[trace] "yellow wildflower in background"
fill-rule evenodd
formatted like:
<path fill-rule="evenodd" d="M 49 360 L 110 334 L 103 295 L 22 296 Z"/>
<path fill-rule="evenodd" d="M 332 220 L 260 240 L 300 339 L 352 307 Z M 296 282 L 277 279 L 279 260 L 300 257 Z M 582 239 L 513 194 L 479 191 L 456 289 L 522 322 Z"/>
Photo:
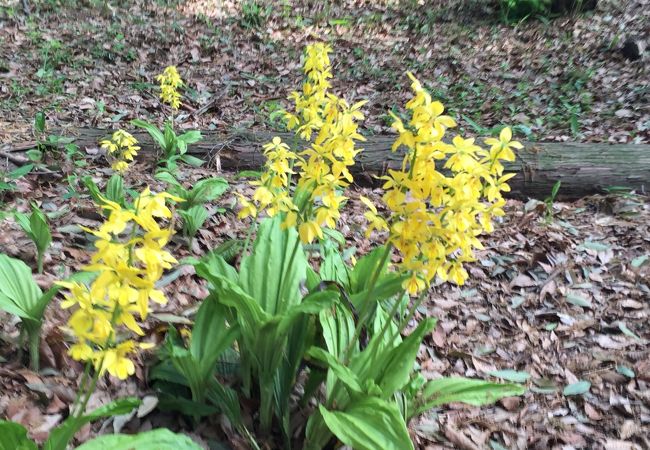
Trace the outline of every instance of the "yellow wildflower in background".
<path fill-rule="evenodd" d="M 163 72 L 155 78 L 159 82 L 161 91 L 160 96 L 162 101 L 170 106 L 174 111 L 179 109 L 181 95 L 178 90 L 183 84 L 183 82 L 175 66 L 168 66 Z"/>
<path fill-rule="evenodd" d="M 171 219 L 172 213 L 166 203 L 167 199 L 178 202 L 183 200 L 166 193 L 152 194 L 147 187 L 135 201 L 133 209 L 125 209 L 117 203 L 104 199 L 103 209 L 110 211 L 108 219 L 96 230 L 83 228 L 98 238 L 95 244 L 96 252 L 92 255 L 90 264 L 81 269 L 88 272 L 98 272 L 97 276 L 89 287 L 79 283 L 57 282 L 69 291 L 60 306 L 65 309 L 75 307 L 66 327 L 76 339 L 69 352 L 73 359 L 91 363 L 100 374 L 107 372 L 121 379 L 125 379 L 134 373 L 135 367 L 129 356 L 148 344 L 138 344 L 132 339 L 122 339 L 127 331 L 139 336 L 145 335 L 136 318 L 145 319 L 149 312 L 149 300 L 162 304 L 167 301 L 163 293 L 154 286 L 165 270 L 178 262 L 165 248 L 173 233 L 172 228 L 162 228 L 158 221 L 162 219 Z"/>
<path fill-rule="evenodd" d="M 409 276 L 403 287 L 413 296 L 423 291 L 437 275 L 442 280 L 449 280 L 460 285 L 469 277 L 462 264 L 474 260 L 474 249 L 482 249 L 479 234 L 493 231 L 492 218 L 503 215 L 502 207 L 505 203 L 501 193 L 510 190 L 506 182 L 514 174 L 502 175 L 504 168 L 500 161 L 513 161 L 515 157 L 513 150 L 523 148 L 519 142 L 511 141 L 512 135 L 510 128 L 505 128 L 498 139 L 489 138 L 485 140 L 490 149 L 482 149 L 474 140 L 455 136 L 450 144 L 443 140 L 448 129 L 456 126 L 455 120 L 444 114 L 444 106 L 433 99 L 412 74 L 408 73 L 414 95 L 406 104 L 410 119 L 406 123 L 390 112 L 394 120 L 393 127 L 399 134 L 391 149 L 406 148 L 401 170 L 392 170 L 385 176 L 383 201 L 390 212 L 387 221 L 378 216 L 376 207 L 367 199 L 360 198 L 369 210 L 365 215 L 370 224 L 368 231 L 390 229 L 389 242 L 398 252 L 401 257 L 398 269 Z M 446 175 L 439 171 L 436 161 L 446 159 L 444 167 L 450 172 Z"/>
<path fill-rule="evenodd" d="M 117 130 L 112 135 L 110 140 L 102 140 L 100 143 L 101 148 L 105 149 L 108 153 L 113 158 L 112 167 L 113 170 L 119 173 L 123 173 L 128 169 L 129 165 L 134 159 L 140 149 L 137 139 L 134 136 L 127 132 L 122 130 Z"/>

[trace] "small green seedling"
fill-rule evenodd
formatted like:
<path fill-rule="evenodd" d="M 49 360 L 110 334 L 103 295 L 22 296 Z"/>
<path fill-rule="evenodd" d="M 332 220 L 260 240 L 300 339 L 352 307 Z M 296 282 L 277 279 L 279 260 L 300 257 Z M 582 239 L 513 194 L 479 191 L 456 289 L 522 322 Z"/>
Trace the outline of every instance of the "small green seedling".
<path fill-rule="evenodd" d="M 14 218 L 30 239 L 34 242 L 37 252 L 37 260 L 38 272 L 40 275 L 43 271 L 43 258 L 46 251 L 51 243 L 52 238 L 47 219 L 44 213 L 36 206 L 32 204 L 32 211 L 30 215 L 18 212 L 14 212 Z"/>
<path fill-rule="evenodd" d="M 551 192 L 551 195 L 544 200 L 545 208 L 545 219 L 546 223 L 550 223 L 554 217 L 553 205 L 555 201 L 557 195 L 561 186 L 561 182 L 559 179 L 554 185 Z"/>
<path fill-rule="evenodd" d="M 162 171 L 156 175 L 156 178 L 167 183 L 168 185 L 167 191 L 172 194 L 183 199 L 177 206 L 178 213 L 183 218 L 183 234 L 188 240 L 191 248 L 193 238 L 209 217 L 209 213 L 207 209 L 204 205 L 209 202 L 214 201 L 224 193 L 228 187 L 228 183 L 225 179 L 218 177 L 207 178 L 199 181 L 191 188 L 187 190 L 170 172 Z"/>
<path fill-rule="evenodd" d="M 192 130 L 180 135 L 176 134 L 172 126 L 171 122 L 166 122 L 162 131 L 155 126 L 141 119 L 134 119 L 131 124 L 145 130 L 164 152 L 158 162 L 159 168 L 172 172 L 176 172 L 178 168 L 178 161 L 182 162 L 194 167 L 198 167 L 202 165 L 204 161 L 187 153 L 189 145 L 199 142 L 202 138 L 200 131 Z"/>

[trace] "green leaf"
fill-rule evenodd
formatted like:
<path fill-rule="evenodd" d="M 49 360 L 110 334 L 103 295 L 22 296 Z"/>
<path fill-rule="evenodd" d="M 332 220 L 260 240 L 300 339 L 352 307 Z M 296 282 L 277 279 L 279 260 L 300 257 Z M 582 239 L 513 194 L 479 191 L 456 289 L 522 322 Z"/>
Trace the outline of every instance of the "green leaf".
<path fill-rule="evenodd" d="M 492 376 L 504 379 L 504 380 L 521 383 L 526 382 L 530 378 L 530 374 L 524 371 L 517 371 L 509 369 L 504 370 L 494 370 L 487 373 Z"/>
<path fill-rule="evenodd" d="M 131 124 L 137 127 L 144 129 L 152 138 L 163 150 L 167 151 L 165 136 L 163 134 L 158 128 L 151 124 L 143 120 L 139 119 L 135 119 L 131 121 Z"/>
<path fill-rule="evenodd" d="M 189 145 L 200 141 L 202 138 L 201 132 L 197 130 L 191 130 L 177 137 L 177 140 L 183 142 L 187 145 Z"/>
<path fill-rule="evenodd" d="M 349 274 L 350 268 L 345 263 L 336 245 L 328 240 L 323 243 L 323 260 L 320 266 L 319 273 L 322 280 L 326 281 L 334 281 L 349 289 Z"/>
<path fill-rule="evenodd" d="M 38 311 L 39 304 L 39 300 L 43 294 L 37 284 L 33 281 L 31 269 L 22 261 L 0 254 L 0 307 L 10 313 L 18 316 L 24 319 L 30 319 L 40 321 L 42 317 L 33 315 Z"/>
<path fill-rule="evenodd" d="M 525 392 L 525 388 L 518 384 L 504 384 L 494 383 L 476 379 L 471 379 L 459 377 L 452 377 L 450 378 L 442 378 L 430 381 L 426 384 L 421 393 L 415 413 L 418 414 L 434 407 L 451 403 L 458 402 L 464 403 L 475 406 L 480 406 L 493 403 L 502 398 L 507 397 L 520 395 Z"/>
<path fill-rule="evenodd" d="M 629 378 L 635 378 L 635 372 L 631 369 L 625 366 L 620 365 L 616 367 L 616 371 L 621 374 Z"/>
<path fill-rule="evenodd" d="M 30 220 L 30 216 L 20 212 L 16 211 L 14 214 L 14 218 L 23 231 L 27 234 L 29 238 L 33 240 L 33 236 L 31 228 Z"/>
<path fill-rule="evenodd" d="M 419 323 L 418 327 L 397 346 L 388 352 L 385 356 L 379 355 L 376 360 L 371 360 L 370 364 L 378 367 L 372 367 L 370 375 L 381 389 L 385 395 L 389 396 L 406 385 L 413 371 L 418 351 L 424 337 L 434 329 L 437 320 L 431 318 L 427 318 Z M 379 343 L 375 344 L 376 338 L 374 336 L 366 350 L 372 352 L 374 345 L 381 345 Z M 377 369 L 378 371 L 377 375 L 373 374 Z"/>
<path fill-rule="evenodd" d="M 219 383 L 216 379 L 212 378 L 207 390 L 206 395 L 207 399 L 221 410 L 231 422 L 234 426 L 240 426 L 242 423 L 240 404 L 237 392 L 230 388 Z"/>
<path fill-rule="evenodd" d="M 34 168 L 34 164 L 28 164 L 21 166 L 9 172 L 7 175 L 9 179 L 14 180 L 18 179 L 28 174 Z"/>
<path fill-rule="evenodd" d="M 176 434 L 166 429 L 158 429 L 133 435 L 117 434 L 100 436 L 77 447 L 77 450 L 132 450 L 136 449 L 141 450 L 201 450 L 202 448 L 187 436 L 180 434 Z"/>
<path fill-rule="evenodd" d="M 592 308 L 592 305 L 590 301 L 578 295 L 569 293 L 566 297 L 566 301 L 574 305 L 582 307 L 591 308 Z"/>
<path fill-rule="evenodd" d="M 106 198 L 111 201 L 123 206 L 125 202 L 125 198 L 124 185 L 123 179 L 119 174 L 114 174 L 108 181 L 106 187 Z"/>
<path fill-rule="evenodd" d="M 556 199 L 555 198 L 557 195 L 561 186 L 561 180 L 557 180 L 552 189 L 551 194 L 552 199 Z"/>
<path fill-rule="evenodd" d="M 228 183 L 225 179 L 218 177 L 214 177 L 212 178 L 204 179 L 197 182 L 193 187 L 189 193 L 187 200 L 190 205 L 203 204 L 214 200 L 223 194 L 228 189 Z"/>
<path fill-rule="evenodd" d="M 30 161 L 36 162 L 40 162 L 42 160 L 43 156 L 43 152 L 39 150 L 35 149 L 32 149 L 25 152 Z"/>
<path fill-rule="evenodd" d="M 164 170 L 161 170 L 156 173 L 155 178 L 160 180 L 170 185 L 176 190 L 187 192 L 178 181 L 174 176 L 174 175 L 169 172 Z M 187 195 L 178 195 L 185 199 Z"/>
<path fill-rule="evenodd" d="M 591 386 L 590 382 L 583 380 L 574 383 L 566 386 L 563 391 L 563 395 L 567 396 L 580 395 L 588 392 Z"/>
<path fill-rule="evenodd" d="M 389 299 L 403 292 L 404 290 L 402 286 L 404 281 L 408 278 L 409 275 L 393 273 L 387 273 L 381 276 L 380 276 L 371 293 L 370 293 L 365 289 L 350 296 L 350 300 L 355 307 L 361 309 L 363 301 L 368 300 L 375 303 Z"/>
<path fill-rule="evenodd" d="M 320 361 L 326 364 L 327 366 L 344 385 L 352 392 L 359 394 L 363 391 L 359 380 L 355 374 L 350 369 L 339 362 L 335 356 L 321 348 L 316 347 L 312 347 L 306 352 L 306 356 Z"/>
<path fill-rule="evenodd" d="M 350 277 L 351 287 L 351 292 L 354 293 L 360 292 L 368 289 L 373 275 L 380 266 L 381 273 L 385 273 L 387 266 L 388 268 L 389 257 L 382 261 L 385 253 L 385 246 L 379 246 L 368 254 L 358 260 L 357 264 L 355 265 Z"/>
<path fill-rule="evenodd" d="M 225 308 L 221 305 L 213 297 L 209 297 L 202 302 L 196 316 L 190 343 L 190 351 L 192 355 L 198 362 L 206 379 L 212 375 L 215 365 L 219 357 L 226 349 L 230 347 L 235 340 L 239 335 L 239 328 L 237 324 L 229 327 L 225 321 L 226 313 Z"/>
<path fill-rule="evenodd" d="M 194 418 L 209 416 L 222 412 L 221 408 L 216 406 L 207 404 L 176 395 L 171 394 L 164 391 L 167 390 L 174 393 L 178 392 L 179 386 L 176 384 L 166 385 L 168 384 L 156 383 L 156 389 L 158 390 L 159 402 L 155 409 L 166 412 L 174 411 Z"/>
<path fill-rule="evenodd" d="M 631 263 L 632 267 L 637 268 L 638 268 L 644 264 L 644 263 L 650 259 L 650 254 L 646 254 L 640 256 L 633 259 L 632 259 Z"/>
<path fill-rule="evenodd" d="M 196 205 L 186 210 L 178 210 L 179 215 L 183 218 L 183 230 L 186 237 L 193 237 L 209 217 L 209 213 L 205 207 L 201 205 Z"/>
<path fill-rule="evenodd" d="M 88 190 L 90 195 L 94 202 L 100 205 L 104 204 L 104 203 L 101 197 L 102 195 L 100 190 L 96 183 L 93 180 L 91 176 L 85 175 L 87 176 L 82 177 L 81 180 Z"/>
<path fill-rule="evenodd" d="M 187 154 L 183 154 L 180 158 L 182 161 L 189 165 L 193 167 L 198 167 L 202 166 L 205 162 L 205 161 L 197 157 Z"/>
<path fill-rule="evenodd" d="M 205 255 L 199 263 L 195 264 L 195 269 L 198 275 L 210 281 L 211 278 L 221 276 L 235 283 L 238 283 L 239 275 L 234 267 L 229 264 L 228 263 L 221 254 L 213 251 Z"/>
<path fill-rule="evenodd" d="M 42 111 L 35 114 L 34 123 L 34 130 L 38 133 L 45 133 L 46 121 L 45 115 Z"/>
<path fill-rule="evenodd" d="M 262 173 L 263 172 L 251 170 L 245 170 L 237 173 L 235 176 L 236 179 L 245 178 L 254 178 L 256 179 L 261 177 Z"/>
<path fill-rule="evenodd" d="M 30 217 L 30 226 L 32 234 L 32 238 L 37 248 L 38 253 L 42 254 L 46 251 L 50 244 L 52 239 L 46 217 L 38 208 L 32 206 L 32 213 Z"/>
<path fill-rule="evenodd" d="M 43 446 L 43 450 L 65 450 L 70 441 L 81 427 L 88 423 L 101 418 L 127 414 L 140 405 L 141 401 L 136 398 L 131 397 L 113 401 L 94 410 L 91 413 L 77 417 L 70 416 L 60 425 L 52 430 L 49 437 Z"/>
<path fill-rule="evenodd" d="M 329 411 L 321 405 L 319 410 L 327 426 L 336 437 L 345 444 L 357 450 L 401 450 L 414 449 L 404 421 L 396 405 L 374 397 L 368 397 L 355 402 L 344 411 Z"/>
<path fill-rule="evenodd" d="M 322 335 L 327 347 L 328 351 L 338 359 L 342 358 L 354 335 L 355 325 L 354 318 L 348 308 L 343 305 L 337 305 L 337 308 L 323 310 L 320 314 L 319 318 L 322 329 Z M 356 343 L 352 354 L 355 354 L 358 349 L 358 343 Z"/>
<path fill-rule="evenodd" d="M 37 444 L 27 437 L 27 430 L 21 425 L 17 423 L 0 420 L 0 450 L 38 450 Z"/>
<path fill-rule="evenodd" d="M 271 315 L 281 314 L 301 302 L 300 284 L 306 277 L 307 260 L 299 240 L 297 232 L 292 228 L 285 230 L 281 229 L 281 218 L 278 216 L 262 221 L 251 254 L 243 258 L 240 268 L 240 285 L 247 294 L 257 302 L 262 310 Z"/>
<path fill-rule="evenodd" d="M 618 326 L 621 331 L 624 334 L 635 339 L 640 340 L 640 337 L 633 332 L 628 328 L 624 322 L 618 322 Z"/>

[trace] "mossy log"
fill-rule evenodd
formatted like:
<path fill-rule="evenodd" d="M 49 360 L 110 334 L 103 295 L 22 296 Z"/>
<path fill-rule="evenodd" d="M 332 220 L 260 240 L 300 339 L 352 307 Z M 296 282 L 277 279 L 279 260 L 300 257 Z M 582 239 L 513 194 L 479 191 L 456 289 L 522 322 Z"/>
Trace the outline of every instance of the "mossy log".
<path fill-rule="evenodd" d="M 624 187 L 644 193 L 650 186 L 650 145 L 587 143 L 566 143 L 525 143 L 525 149 L 518 152 L 518 157 L 515 162 L 506 164 L 506 171 L 518 173 L 510 182 L 512 190 L 509 197 L 524 198 L 528 197 L 542 199 L 548 196 L 556 180 L 562 181 L 559 199 L 573 199 L 605 191 L 610 187 Z M 260 131 L 232 131 L 227 133 L 214 131 L 204 131 L 202 141 L 189 147 L 189 153 L 205 160 L 218 170 L 234 171 L 259 169 L 265 161 L 260 148 L 275 136 L 279 136 L 290 145 L 294 139 L 292 134 Z M 360 145 L 364 150 L 357 158 L 357 164 L 352 170 L 359 185 L 378 185 L 376 177 L 386 173 L 388 169 L 400 167 L 401 159 L 399 152 L 393 153 L 390 149 L 395 137 L 390 135 L 374 135 Z M 83 128 L 72 131 L 66 130 L 66 136 L 75 138 L 75 143 L 81 148 L 97 147 L 97 142 L 110 134 L 110 130 Z M 155 154 L 153 143 L 146 133 L 134 132 L 143 149 L 140 156 L 152 158 Z M 27 146 L 14 146 L 14 151 Z"/>

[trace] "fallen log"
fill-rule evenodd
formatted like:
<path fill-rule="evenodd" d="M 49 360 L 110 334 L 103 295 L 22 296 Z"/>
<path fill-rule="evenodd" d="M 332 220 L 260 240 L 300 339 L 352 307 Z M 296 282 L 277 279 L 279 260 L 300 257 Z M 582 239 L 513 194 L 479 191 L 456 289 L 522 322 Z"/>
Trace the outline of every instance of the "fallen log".
<path fill-rule="evenodd" d="M 559 198 L 568 200 L 606 191 L 610 187 L 624 187 L 637 192 L 645 192 L 650 186 L 650 145 L 586 143 L 525 143 L 525 149 L 518 152 L 518 157 L 515 162 L 505 164 L 506 171 L 518 173 L 510 182 L 512 190 L 508 196 L 518 198 L 528 197 L 542 199 L 548 196 L 557 179 L 562 182 Z M 210 162 L 218 170 L 236 171 L 259 169 L 265 161 L 260 148 L 275 136 L 279 136 L 290 145 L 294 139 L 292 134 L 261 131 L 235 131 L 226 133 L 217 131 L 204 131 L 202 141 L 189 147 L 189 153 Z M 363 185 L 378 185 L 376 177 L 386 173 L 388 169 L 397 168 L 401 162 L 400 154 L 390 150 L 395 137 L 390 135 L 374 135 L 360 145 L 364 149 L 357 158 L 357 163 L 353 169 L 356 182 Z M 98 146 L 98 141 L 110 135 L 112 130 L 85 128 L 65 131 L 66 137 L 71 137 L 80 148 L 91 148 Z M 143 150 L 142 154 L 152 158 L 156 151 L 152 141 L 146 133 L 135 130 L 134 134 L 140 142 Z M 28 148 L 30 144 L 15 145 L 13 151 Z"/>

